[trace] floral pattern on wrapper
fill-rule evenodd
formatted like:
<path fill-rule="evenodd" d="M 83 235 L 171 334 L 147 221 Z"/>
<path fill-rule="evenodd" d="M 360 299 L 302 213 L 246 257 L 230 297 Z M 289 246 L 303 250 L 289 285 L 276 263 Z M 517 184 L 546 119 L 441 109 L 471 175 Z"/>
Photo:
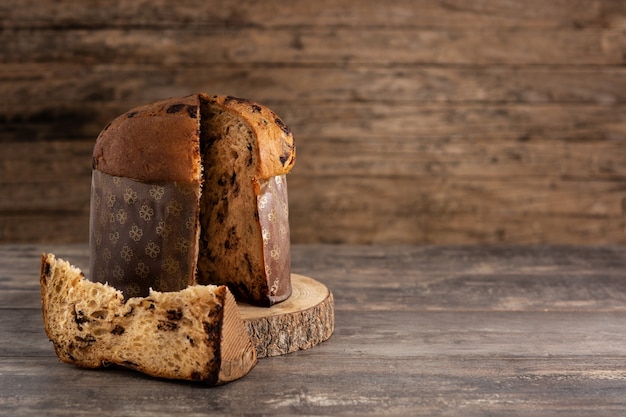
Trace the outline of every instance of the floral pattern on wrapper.
<path fill-rule="evenodd" d="M 191 249 L 196 238 L 200 186 L 193 183 L 145 183 L 126 178 L 113 176 L 94 170 L 92 174 L 90 229 L 90 280 L 107 284 L 123 291 L 124 297 L 147 296 L 150 288 L 159 291 L 176 291 L 184 288 L 192 282 L 195 271 L 195 255 Z"/>
<path fill-rule="evenodd" d="M 290 232 L 288 220 L 288 203 L 286 175 L 272 177 L 261 182 L 259 195 L 257 201 L 264 251 L 265 270 L 268 280 L 270 296 L 288 293 L 290 284 L 289 274 L 290 268 Z"/>

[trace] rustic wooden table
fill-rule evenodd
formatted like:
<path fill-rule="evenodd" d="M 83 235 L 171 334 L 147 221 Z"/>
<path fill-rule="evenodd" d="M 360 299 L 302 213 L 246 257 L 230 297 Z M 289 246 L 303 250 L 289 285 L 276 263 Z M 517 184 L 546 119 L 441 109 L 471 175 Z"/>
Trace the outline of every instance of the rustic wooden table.
<path fill-rule="evenodd" d="M 41 251 L 50 251 L 87 270 L 87 246 L 51 245 L 0 246 L 0 415 L 34 415 L 180 416 L 217 415 L 503 415 L 626 415 L 626 247 L 433 247 L 405 246 L 293 246 L 293 270 L 325 282 L 335 295 L 336 329 L 331 339 L 314 349 L 261 360 L 248 376 L 225 386 L 210 389 L 193 383 L 158 380 L 124 369 L 84 370 L 58 362 L 43 330 L 39 299 L 38 266 Z"/>

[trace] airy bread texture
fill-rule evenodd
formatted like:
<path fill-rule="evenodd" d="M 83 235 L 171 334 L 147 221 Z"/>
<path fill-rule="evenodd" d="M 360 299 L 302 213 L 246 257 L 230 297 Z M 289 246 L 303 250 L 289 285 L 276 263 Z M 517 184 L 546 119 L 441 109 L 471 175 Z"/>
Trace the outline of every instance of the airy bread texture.
<path fill-rule="evenodd" d="M 262 168 L 263 164 L 262 149 L 276 151 L 276 147 L 261 146 L 255 139 L 254 127 L 237 112 L 224 105 L 224 99 L 201 99 L 201 148 L 204 182 L 200 204 L 200 240 L 197 269 L 198 282 L 204 284 L 210 283 L 227 285 L 238 299 L 264 305 L 271 305 L 284 300 L 291 294 L 290 275 L 290 251 L 286 178 L 280 165 Z M 285 156 L 284 164 L 291 156 L 291 149 L 287 145 L 282 151 Z M 255 108 L 250 102 L 231 100 L 232 103 Z M 265 157 L 267 166 L 269 161 L 280 161 L 280 157 L 276 158 Z M 280 174 L 267 178 L 266 174 Z"/>
<path fill-rule="evenodd" d="M 209 385 L 218 385 L 240 378 L 248 373 L 256 364 L 257 358 L 234 298 L 226 286 L 192 286 L 180 291 L 164 293 L 153 292 L 147 297 L 124 299 L 122 293 L 110 286 L 86 280 L 80 270 L 50 254 L 43 254 L 40 279 L 45 332 L 53 343 L 57 356 L 64 362 L 87 368 L 97 368 L 112 364 L 130 368 L 155 377 L 200 381 Z"/>
<path fill-rule="evenodd" d="M 291 131 L 274 112 L 262 105 L 234 97 L 196 94 L 185 97 L 167 99 L 133 109 L 113 120 L 99 135 L 94 148 L 90 236 L 92 280 L 110 284 L 123 291 L 125 297 L 146 296 L 150 288 L 162 291 L 176 291 L 194 283 L 228 285 L 237 299 L 256 305 L 269 306 L 290 297 L 290 250 L 286 175 L 295 163 L 295 147 Z"/>

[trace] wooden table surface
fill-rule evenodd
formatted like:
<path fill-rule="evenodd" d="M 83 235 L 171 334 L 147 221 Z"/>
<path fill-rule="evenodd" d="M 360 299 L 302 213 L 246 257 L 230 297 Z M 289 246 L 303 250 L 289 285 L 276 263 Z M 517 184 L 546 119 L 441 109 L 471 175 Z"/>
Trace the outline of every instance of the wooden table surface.
<path fill-rule="evenodd" d="M 293 246 L 293 271 L 325 282 L 335 296 L 335 332 L 331 339 L 314 349 L 261 360 L 248 376 L 222 387 L 209 388 L 192 383 L 154 379 L 132 371 L 120 369 L 85 370 L 59 362 L 43 330 L 40 307 L 38 273 L 40 252 L 50 251 L 87 271 L 87 247 L 83 245 L 0 245 L 0 415 L 20 416 L 25 415 L 189 416 L 210 415 L 520 415 L 626 415 L 626 247 L 456 247 L 424 246 Z"/>

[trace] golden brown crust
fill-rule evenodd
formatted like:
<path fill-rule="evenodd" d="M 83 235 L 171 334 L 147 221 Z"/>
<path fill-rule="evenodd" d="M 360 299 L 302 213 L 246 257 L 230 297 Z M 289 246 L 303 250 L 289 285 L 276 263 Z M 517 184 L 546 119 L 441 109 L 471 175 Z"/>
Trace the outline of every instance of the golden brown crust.
<path fill-rule="evenodd" d="M 200 98 L 216 104 L 236 114 L 250 125 L 252 131 L 257 138 L 259 151 L 258 180 L 288 173 L 295 163 L 295 146 L 292 132 L 289 128 L 276 113 L 264 106 L 249 100 L 230 96 L 218 95 L 210 96 L 201 92 Z"/>
<path fill-rule="evenodd" d="M 162 181 L 201 182 L 199 125 L 200 119 L 198 94 L 184 97 L 166 99 L 135 108 L 116 118 L 101 132 L 96 142 L 93 154 L 93 168 L 110 175 L 125 177 L 136 180 L 157 182 Z"/>
<path fill-rule="evenodd" d="M 249 124 L 258 141 L 259 157 L 259 165 L 258 180 L 288 173 L 295 163 L 295 147 L 292 133 L 282 120 L 271 110 L 264 106 L 245 99 L 201 93 L 184 97 L 170 98 L 135 108 L 114 119 L 100 134 L 95 145 L 93 155 L 93 168 L 110 175 L 125 177 L 141 181 L 174 181 L 201 182 L 200 157 L 200 99 L 207 100 L 235 113 Z"/>

